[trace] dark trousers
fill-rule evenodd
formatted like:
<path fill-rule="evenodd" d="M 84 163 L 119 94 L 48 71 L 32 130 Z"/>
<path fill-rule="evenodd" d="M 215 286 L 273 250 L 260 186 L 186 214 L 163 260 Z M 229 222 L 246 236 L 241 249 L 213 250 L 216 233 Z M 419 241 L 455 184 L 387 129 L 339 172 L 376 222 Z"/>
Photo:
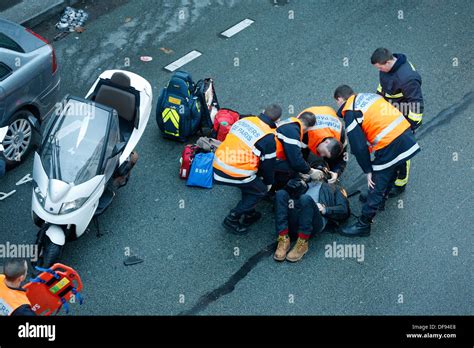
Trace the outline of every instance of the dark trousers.
<path fill-rule="evenodd" d="M 387 198 L 389 192 L 392 188 L 398 175 L 399 171 L 406 167 L 406 163 L 404 161 L 403 163 L 396 165 L 380 171 L 374 171 L 372 177 L 375 184 L 374 188 L 369 189 L 367 199 L 367 201 L 362 208 L 362 215 L 370 219 L 372 219 L 376 214 L 380 207 L 384 205 Z"/>
<path fill-rule="evenodd" d="M 273 191 L 277 191 L 283 188 L 290 179 L 296 177 L 297 173 L 291 169 L 291 168 L 288 161 L 284 160 L 277 160 L 275 166 L 274 170 L 275 174 L 274 184 L 272 190 Z"/>
<path fill-rule="evenodd" d="M 283 190 L 276 191 L 275 202 L 275 225 L 277 234 L 298 233 L 299 238 L 308 239 L 312 233 L 320 233 L 324 228 L 324 221 L 315 202 L 309 195 L 303 194 L 297 199 L 293 200 L 287 191 Z"/>
<path fill-rule="evenodd" d="M 239 217 L 246 213 L 249 213 L 255 210 L 256 204 L 266 195 L 267 191 L 267 187 L 258 176 L 255 179 L 248 183 L 241 184 L 227 183 L 216 180 L 214 182 L 218 184 L 226 185 L 236 187 L 240 189 L 242 197 L 235 208 L 231 210 L 231 214 L 232 213 Z"/>

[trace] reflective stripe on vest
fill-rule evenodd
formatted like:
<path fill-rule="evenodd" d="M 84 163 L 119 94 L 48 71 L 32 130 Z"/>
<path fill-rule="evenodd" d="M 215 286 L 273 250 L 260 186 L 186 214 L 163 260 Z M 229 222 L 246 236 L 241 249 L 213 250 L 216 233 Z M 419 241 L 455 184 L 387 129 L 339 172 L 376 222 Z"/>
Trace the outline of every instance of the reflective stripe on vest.
<path fill-rule="evenodd" d="M 376 94 L 368 93 L 363 93 L 356 96 L 352 96 L 347 100 L 342 112 L 343 116 L 347 110 L 362 111 L 363 117 L 353 121 L 347 128 L 347 133 L 353 130 L 359 123 L 370 145 L 370 152 L 376 151 L 385 147 L 410 127 L 410 124 L 400 112 L 400 111 L 380 96 Z M 355 97 L 355 104 L 353 107 L 354 101 Z"/>
<path fill-rule="evenodd" d="M 294 117 L 290 117 L 290 118 L 285 120 L 278 123 L 278 127 L 288 124 L 293 123 L 298 123 L 300 127 L 300 137 L 299 141 L 295 139 L 291 139 L 287 137 L 280 133 L 276 132 L 276 155 L 277 159 L 282 160 L 286 160 L 286 156 L 284 150 L 282 142 L 295 145 L 301 148 L 306 147 L 306 145 L 302 143 L 304 133 L 303 132 L 303 127 L 302 122 L 298 119 Z"/>
<path fill-rule="evenodd" d="M 314 154 L 318 155 L 316 148 L 324 139 L 331 137 L 335 138 L 339 141 L 341 140 L 342 124 L 337 115 L 335 111 L 331 107 L 323 106 L 318 107 L 311 107 L 306 109 L 302 111 L 302 113 L 307 112 L 314 114 L 316 117 L 316 124 L 308 129 L 308 147 Z"/>
<path fill-rule="evenodd" d="M 11 289 L 5 284 L 5 275 L 0 275 L 0 316 L 9 316 L 18 308 L 23 305 L 30 304 L 25 292 Z"/>
<path fill-rule="evenodd" d="M 257 173 L 260 160 L 256 153 L 260 153 L 254 146 L 260 139 L 269 134 L 274 134 L 274 130 L 256 116 L 251 116 L 237 121 L 232 127 L 225 139 L 215 152 L 215 156 L 213 166 L 217 169 L 232 177 L 241 178 L 252 176 Z"/>

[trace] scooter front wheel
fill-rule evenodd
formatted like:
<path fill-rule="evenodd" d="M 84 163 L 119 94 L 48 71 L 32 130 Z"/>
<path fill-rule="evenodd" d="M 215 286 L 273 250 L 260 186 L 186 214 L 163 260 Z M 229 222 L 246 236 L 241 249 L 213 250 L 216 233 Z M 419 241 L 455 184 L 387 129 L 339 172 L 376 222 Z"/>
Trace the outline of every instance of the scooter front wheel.
<path fill-rule="evenodd" d="M 49 268 L 50 267 L 59 261 L 62 251 L 64 245 L 59 245 L 52 242 L 48 235 L 44 235 L 42 246 L 42 256 L 38 262 L 38 266 L 45 268 Z"/>

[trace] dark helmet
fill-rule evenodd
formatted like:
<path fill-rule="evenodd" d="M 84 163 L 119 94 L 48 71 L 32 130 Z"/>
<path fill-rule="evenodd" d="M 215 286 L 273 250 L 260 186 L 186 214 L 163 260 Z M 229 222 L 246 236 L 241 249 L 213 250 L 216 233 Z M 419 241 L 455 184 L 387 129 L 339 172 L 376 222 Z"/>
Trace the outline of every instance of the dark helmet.
<path fill-rule="evenodd" d="M 291 198 L 296 199 L 298 198 L 305 193 L 308 189 L 308 185 L 303 179 L 299 178 L 291 178 L 287 183 L 283 189 L 288 192 Z"/>

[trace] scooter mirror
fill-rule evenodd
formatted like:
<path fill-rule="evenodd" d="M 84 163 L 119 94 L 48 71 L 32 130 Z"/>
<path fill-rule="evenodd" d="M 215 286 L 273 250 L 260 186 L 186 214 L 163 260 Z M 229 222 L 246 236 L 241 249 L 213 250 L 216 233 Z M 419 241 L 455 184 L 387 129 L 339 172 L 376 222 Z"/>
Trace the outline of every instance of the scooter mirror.
<path fill-rule="evenodd" d="M 123 152 L 125 148 L 127 143 L 125 142 L 119 142 L 121 143 L 117 143 L 114 147 L 112 153 L 109 157 L 108 159 L 110 159 L 114 157 Z"/>

